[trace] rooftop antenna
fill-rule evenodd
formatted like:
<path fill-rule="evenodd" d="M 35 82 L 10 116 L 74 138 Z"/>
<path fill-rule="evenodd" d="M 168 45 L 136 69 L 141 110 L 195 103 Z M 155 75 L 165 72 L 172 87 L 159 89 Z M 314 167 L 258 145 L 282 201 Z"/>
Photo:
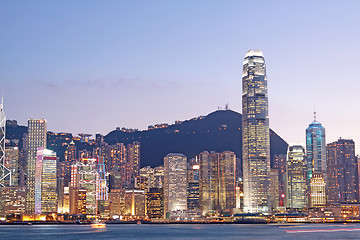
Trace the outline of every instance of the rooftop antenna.
<path fill-rule="evenodd" d="M 314 122 L 316 122 L 316 110 L 314 105 Z"/>

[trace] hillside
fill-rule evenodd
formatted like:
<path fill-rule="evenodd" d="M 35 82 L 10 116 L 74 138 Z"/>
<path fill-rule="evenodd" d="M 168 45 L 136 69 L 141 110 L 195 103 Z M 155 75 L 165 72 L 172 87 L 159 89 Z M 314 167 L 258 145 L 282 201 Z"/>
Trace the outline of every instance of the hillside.
<path fill-rule="evenodd" d="M 141 166 L 157 166 L 163 164 L 163 159 L 166 154 L 172 152 L 180 152 L 185 154 L 188 158 L 192 158 L 204 151 L 214 151 L 218 152 L 227 150 L 234 151 L 240 159 L 242 155 L 242 136 L 241 131 L 242 119 L 242 115 L 236 112 L 229 110 L 218 110 L 202 118 L 185 121 L 180 124 L 169 125 L 167 128 L 156 129 L 134 132 L 125 132 L 120 130 L 116 130 L 111 132 L 105 136 L 105 141 L 110 144 L 114 144 L 117 142 L 129 143 L 133 141 L 139 141 L 141 144 Z M 271 152 L 271 156 L 278 154 L 286 154 L 288 144 L 272 130 L 270 132 Z"/>

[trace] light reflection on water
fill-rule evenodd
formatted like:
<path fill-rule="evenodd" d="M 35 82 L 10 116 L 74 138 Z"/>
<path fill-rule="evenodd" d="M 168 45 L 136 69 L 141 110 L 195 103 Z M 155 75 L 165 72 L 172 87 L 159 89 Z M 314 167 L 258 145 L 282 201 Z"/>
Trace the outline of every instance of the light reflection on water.
<path fill-rule="evenodd" d="M 112 225 L 108 224 L 106 229 L 92 229 L 90 225 L 0 225 L 0 240 L 4 239 L 9 240 L 13 239 L 20 240 L 32 239 L 36 240 L 51 239 L 59 239 L 63 240 L 82 239 L 90 240 L 94 239 L 98 240 L 103 239 L 147 239 L 151 240 L 160 239 L 219 239 L 313 239 L 356 239 L 360 238 L 360 224 L 301 224 L 287 225 L 265 224 L 253 225 L 229 224 L 225 225 L 197 224 L 190 224 L 186 225 L 178 224 L 172 224 L 168 225 L 162 224 L 144 224 L 140 225 L 132 224 L 128 224 Z"/>

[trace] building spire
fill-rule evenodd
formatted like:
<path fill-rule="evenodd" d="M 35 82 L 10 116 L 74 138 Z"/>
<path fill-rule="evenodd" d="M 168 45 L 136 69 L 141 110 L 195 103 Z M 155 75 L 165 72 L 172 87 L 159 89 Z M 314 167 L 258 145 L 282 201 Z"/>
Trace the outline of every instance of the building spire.
<path fill-rule="evenodd" d="M 2 92 L 1 99 L 1 103 L 0 107 L 3 108 L 4 94 L 4 89 L 2 86 Z"/>
<path fill-rule="evenodd" d="M 314 106 L 314 122 L 316 122 L 316 110 Z"/>

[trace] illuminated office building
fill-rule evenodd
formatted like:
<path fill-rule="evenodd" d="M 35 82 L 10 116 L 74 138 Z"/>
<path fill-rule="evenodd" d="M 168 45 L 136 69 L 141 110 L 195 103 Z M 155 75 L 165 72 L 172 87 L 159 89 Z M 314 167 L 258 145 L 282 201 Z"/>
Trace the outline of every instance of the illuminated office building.
<path fill-rule="evenodd" d="M 146 194 L 146 214 L 150 219 L 154 218 L 156 219 L 163 218 L 164 216 L 164 208 L 163 193 L 163 189 L 161 188 L 150 188 Z"/>
<path fill-rule="evenodd" d="M 164 186 L 163 184 L 164 192 L 164 213 L 169 217 L 172 211 L 181 210 L 187 210 L 187 160 L 186 156 L 180 153 L 170 153 L 165 156 L 164 161 Z"/>
<path fill-rule="evenodd" d="M 87 209 L 86 203 L 87 191 L 86 189 L 79 189 L 78 187 L 74 187 L 70 186 L 69 189 L 69 213 L 72 214 L 86 214 L 90 211 Z M 94 213 L 89 213 L 92 214 Z"/>
<path fill-rule="evenodd" d="M 322 207 L 326 205 L 326 184 L 323 175 L 320 173 L 313 172 L 310 184 L 310 207 Z"/>
<path fill-rule="evenodd" d="M 163 188 L 164 178 L 164 166 L 159 166 L 154 168 L 154 174 L 153 183 L 150 185 L 154 188 Z"/>
<path fill-rule="evenodd" d="M 146 194 L 148 190 L 153 187 L 152 185 L 154 181 L 154 169 L 149 166 L 147 166 L 140 169 L 140 178 L 139 189 L 144 190 Z"/>
<path fill-rule="evenodd" d="M 200 179 L 199 184 L 199 198 L 201 211 L 203 215 L 214 215 L 218 211 L 232 211 L 232 209 L 236 207 L 235 191 L 236 187 L 235 183 L 236 157 L 233 152 L 227 151 L 221 153 L 209 152 L 206 151 L 199 154 L 199 169 L 200 167 L 199 175 Z"/>
<path fill-rule="evenodd" d="M 99 157 L 98 159 L 97 166 L 97 172 L 98 170 L 97 179 L 96 189 L 97 195 L 97 200 L 108 200 L 108 187 L 106 173 L 104 159 L 103 157 Z"/>
<path fill-rule="evenodd" d="M 235 208 L 236 203 L 235 196 L 235 187 L 236 189 L 235 183 L 236 161 L 236 156 L 234 152 L 229 151 L 225 151 L 220 153 L 219 162 L 219 169 L 218 174 L 219 178 L 218 182 L 219 186 L 219 207 L 221 211 L 229 211 L 231 212 L 233 208 Z"/>
<path fill-rule="evenodd" d="M 58 201 L 57 192 L 57 160 L 56 153 L 50 150 L 42 148 L 38 148 L 37 153 L 36 165 L 35 176 L 35 214 L 53 213 L 57 213 L 57 205 Z"/>
<path fill-rule="evenodd" d="M 319 173 L 323 174 L 325 181 L 327 180 L 327 175 L 326 152 L 325 129 L 316 119 L 314 116 L 314 120 L 309 126 L 306 130 L 306 142 L 307 164 L 307 179 L 310 180 L 312 176 L 313 172 Z"/>
<path fill-rule="evenodd" d="M 270 180 L 270 191 L 269 189 L 270 194 L 270 198 L 271 202 L 270 207 L 271 210 L 276 210 L 277 207 L 279 207 L 279 201 L 280 197 L 279 188 L 279 174 L 278 169 L 271 169 L 270 172 L 269 176 Z"/>
<path fill-rule="evenodd" d="M 27 176 L 26 185 L 27 189 L 26 202 L 26 212 L 31 214 L 35 212 L 35 171 L 37 155 L 37 148 L 46 148 L 47 138 L 47 124 L 46 120 L 42 119 L 28 119 L 28 130 L 26 142 L 27 143 L 26 150 L 26 160 Z"/>
<path fill-rule="evenodd" d="M 289 146 L 288 151 L 286 169 L 286 176 L 287 182 L 286 180 L 287 195 L 286 193 L 287 207 L 292 208 L 302 209 L 307 207 L 307 201 L 308 197 L 307 194 L 306 171 L 306 160 L 305 151 L 303 147 L 298 145 Z"/>
<path fill-rule="evenodd" d="M 112 189 L 110 193 L 109 192 L 110 210 L 110 215 L 113 216 L 120 216 L 124 215 L 125 205 L 125 189 Z"/>
<path fill-rule="evenodd" d="M 25 212 L 25 203 L 26 191 L 25 187 L 3 187 L 1 188 L 0 189 L 0 217 L 5 217 L 6 215 L 15 214 L 24 214 Z"/>
<path fill-rule="evenodd" d="M 5 167 L 11 172 L 11 186 L 18 186 L 19 184 L 19 148 L 17 147 L 7 147 L 5 150 Z M 9 182 L 7 185 L 8 187 L 10 184 Z"/>
<path fill-rule="evenodd" d="M 250 50 L 246 53 L 243 65 L 243 70 L 242 81 L 243 85 L 242 102 L 242 108 L 243 112 L 242 117 L 243 167 L 244 195 L 244 212 L 268 212 L 269 208 L 269 192 L 270 150 L 268 104 L 267 82 L 265 60 L 263 54 L 260 50 Z"/>
<path fill-rule="evenodd" d="M 218 183 L 217 178 L 218 170 L 219 154 L 214 152 L 210 152 L 205 151 L 205 152 L 200 153 L 199 158 L 200 170 L 199 177 L 200 175 L 199 192 L 199 198 L 201 210 L 203 215 L 213 215 L 218 208 Z"/>
<path fill-rule="evenodd" d="M 132 216 L 134 218 L 144 218 L 145 216 L 146 211 L 145 198 L 146 198 L 145 193 L 143 190 L 126 190 L 125 193 L 125 205 L 124 214 L 128 216 Z"/>
<path fill-rule="evenodd" d="M 287 182 L 286 175 L 286 165 L 287 155 L 285 154 L 278 154 L 274 156 L 274 164 L 273 168 L 278 170 L 279 186 L 279 205 L 280 207 L 284 207 L 285 203 L 285 193 L 287 192 L 286 187 L 286 180 Z"/>
<path fill-rule="evenodd" d="M 58 213 L 65 214 L 66 214 L 70 213 L 70 191 L 69 187 L 63 187 L 62 193 L 58 196 L 59 201 L 58 202 Z"/>
<path fill-rule="evenodd" d="M 187 174 L 187 181 L 188 185 L 187 190 L 188 190 L 187 205 L 187 209 L 189 210 L 193 210 L 200 209 L 199 194 L 200 171 L 200 166 L 197 158 L 195 159 L 191 159 L 188 165 Z"/>
<path fill-rule="evenodd" d="M 86 202 L 85 200 L 86 208 L 86 214 L 92 215 L 96 214 L 97 196 L 97 187 L 98 173 L 96 164 L 97 160 L 93 158 L 88 159 L 82 159 L 81 161 L 74 163 L 71 167 L 71 187 L 75 188 L 79 192 L 82 190 L 86 191 Z"/>
<path fill-rule="evenodd" d="M 355 145 L 353 140 L 349 139 L 339 139 L 338 141 L 331 143 L 327 145 L 327 166 L 329 179 L 328 192 L 328 197 L 329 203 L 358 203 L 357 164 L 357 160 L 355 154 Z"/>

